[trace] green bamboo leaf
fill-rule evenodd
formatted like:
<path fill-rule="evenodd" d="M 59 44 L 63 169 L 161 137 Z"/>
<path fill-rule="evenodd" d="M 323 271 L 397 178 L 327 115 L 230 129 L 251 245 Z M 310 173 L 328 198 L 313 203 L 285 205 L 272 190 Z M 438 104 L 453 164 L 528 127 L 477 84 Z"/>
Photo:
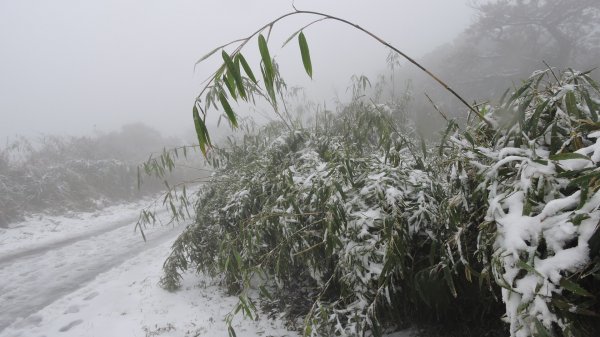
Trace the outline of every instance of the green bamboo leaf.
<path fill-rule="evenodd" d="M 244 315 L 249 318 L 252 319 L 253 316 L 249 305 L 244 299 L 243 304 Z"/>
<path fill-rule="evenodd" d="M 548 158 L 551 160 L 558 161 L 564 160 L 581 159 L 592 161 L 589 157 L 582 154 L 576 153 L 561 153 L 559 154 L 552 155 Z"/>
<path fill-rule="evenodd" d="M 534 336 L 541 337 L 550 337 L 552 336 L 550 333 L 542 323 L 535 317 L 533 317 L 534 325 L 535 325 L 537 334 Z"/>
<path fill-rule="evenodd" d="M 270 80 L 270 82 L 273 82 L 274 77 L 274 73 L 273 66 L 270 54 L 268 48 L 267 43 L 263 35 L 261 34 L 260 33 L 258 40 L 259 45 L 259 49 L 266 74 Z"/>
<path fill-rule="evenodd" d="M 464 135 L 465 139 L 474 147 L 475 146 L 475 142 L 473 138 L 472 137 L 469 132 L 465 132 Z"/>
<path fill-rule="evenodd" d="M 222 64 L 216 72 L 214 78 L 216 80 L 218 80 L 223 74 L 226 69 L 226 65 L 224 64 Z"/>
<path fill-rule="evenodd" d="M 301 31 L 298 37 L 298 38 L 301 54 L 304 67 L 308 75 L 312 78 L 312 66 L 310 56 L 309 49 L 305 36 Z"/>
<path fill-rule="evenodd" d="M 574 225 L 578 226 L 582 223 L 581 222 L 590 218 L 589 214 L 585 214 L 581 213 L 573 215 L 570 220 Z"/>
<path fill-rule="evenodd" d="M 594 298 L 594 296 L 576 283 L 566 278 L 562 278 L 560 281 L 560 286 L 575 294 L 586 297 Z"/>
<path fill-rule="evenodd" d="M 169 203 L 171 210 L 172 214 L 176 219 L 177 217 L 177 213 L 176 208 L 173 202 L 171 200 Z"/>
<path fill-rule="evenodd" d="M 231 325 L 228 325 L 228 331 L 229 337 L 237 337 L 237 336 L 234 329 Z"/>
<path fill-rule="evenodd" d="M 530 305 L 532 301 L 530 300 L 531 301 L 526 301 L 521 303 L 517 308 L 517 313 L 522 314 L 524 310 L 526 310 Z"/>
<path fill-rule="evenodd" d="M 305 330 L 303 336 L 306 337 L 310 337 L 312 334 L 312 325 L 309 321 L 309 323 L 305 325 Z"/>
<path fill-rule="evenodd" d="M 233 76 L 228 76 L 229 74 L 225 75 L 223 75 L 222 81 L 224 82 L 229 92 L 235 101 L 236 99 L 237 101 L 236 87 L 233 78 Z"/>
<path fill-rule="evenodd" d="M 533 83 L 533 79 L 529 80 L 513 94 L 509 100 L 509 102 L 515 101 L 518 98 L 522 96 L 525 91 L 529 89 Z"/>
<path fill-rule="evenodd" d="M 247 101 L 247 96 L 243 81 L 241 75 L 239 64 L 235 64 L 236 69 L 234 73 L 235 83 L 239 93 L 240 93 L 241 98 Z"/>
<path fill-rule="evenodd" d="M 254 75 L 249 65 L 241 53 L 238 53 L 235 58 L 236 58 L 236 62 L 239 62 L 242 66 L 245 72 L 250 79 L 256 84 L 257 82 L 257 80 Z"/>
<path fill-rule="evenodd" d="M 600 318 L 600 314 L 588 309 L 578 307 L 574 307 L 574 308 L 570 310 L 575 313 L 581 315 L 593 317 Z"/>
<path fill-rule="evenodd" d="M 537 125 L 541 114 L 546 108 L 550 102 L 550 98 L 549 100 L 546 100 L 541 104 L 536 107 L 536 109 L 525 125 L 524 130 L 527 133 L 532 130 L 534 130 L 534 132 Z"/>
<path fill-rule="evenodd" d="M 206 158 L 207 147 L 210 146 L 210 141 L 206 127 L 204 121 L 200 117 L 198 112 L 198 108 L 194 104 L 193 111 L 193 116 L 195 128 L 201 151 Z"/>
<path fill-rule="evenodd" d="M 231 124 L 234 128 L 238 126 L 236 116 L 225 96 L 223 94 L 219 94 L 219 97 L 221 104 L 225 111 L 227 117 Z"/>
<path fill-rule="evenodd" d="M 271 78 L 267 75 L 266 71 L 262 65 L 261 68 L 261 72 L 263 77 L 264 83 L 264 85 L 270 98 L 273 105 L 277 104 L 276 103 L 276 97 L 273 83 Z"/>
<path fill-rule="evenodd" d="M 592 179 L 600 179 L 600 172 L 596 171 L 587 174 L 580 177 L 575 178 L 570 181 L 568 186 L 589 186 L 590 183 Z"/>
<path fill-rule="evenodd" d="M 581 117 L 581 111 L 578 109 L 577 104 L 577 100 L 574 93 L 570 91 L 566 94 L 565 98 L 565 102 L 567 110 L 568 113 L 573 116 L 580 119 Z"/>
<path fill-rule="evenodd" d="M 225 51 L 222 51 L 222 57 L 226 65 L 229 77 L 233 80 L 233 84 L 236 86 L 241 98 L 246 100 L 246 95 L 242 80 L 241 73 L 239 68 Z"/>

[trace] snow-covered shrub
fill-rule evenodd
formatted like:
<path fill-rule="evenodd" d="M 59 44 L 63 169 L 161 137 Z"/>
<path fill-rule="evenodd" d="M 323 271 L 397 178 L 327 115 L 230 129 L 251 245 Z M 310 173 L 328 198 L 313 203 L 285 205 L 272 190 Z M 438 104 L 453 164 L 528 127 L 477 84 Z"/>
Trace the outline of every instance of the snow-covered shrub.
<path fill-rule="evenodd" d="M 197 208 L 197 220 L 175 242 L 171 256 L 166 261 L 162 285 L 169 289 L 177 289 L 180 271 L 191 265 L 220 276 L 231 291 L 241 294 L 240 306 L 250 310 L 253 306 L 246 292 L 258 282 L 266 306 L 281 309 L 291 321 L 304 318 L 305 332 L 309 335 L 361 335 L 368 332 L 377 334 L 390 325 L 405 324 L 411 319 L 436 322 L 487 315 L 493 296 L 486 286 L 482 289 L 470 280 L 471 267 L 459 253 L 462 248 L 465 255 L 475 244 L 460 246 L 462 237 L 476 238 L 475 231 L 463 229 L 461 214 L 466 212 L 448 199 L 447 165 L 414 134 L 410 125 L 398 123 L 405 120 L 386 105 L 374 106 L 355 102 L 338 114 L 326 113 L 319 116 L 310 128 L 289 130 L 282 125 L 270 125 L 255 135 L 248 135 L 211 158 L 220 168 L 201 192 Z M 487 299 L 481 303 L 474 302 L 473 297 Z"/>
<path fill-rule="evenodd" d="M 251 316 L 257 313 L 249 290 L 258 289 L 264 307 L 284 312 L 291 322 L 303 321 L 305 335 L 318 336 L 380 335 L 384 329 L 409 322 L 442 324 L 447 335 L 500 335 L 504 331 L 499 319 L 503 313 L 511 336 L 591 336 L 597 333 L 600 289 L 599 181 L 600 135 L 598 86 L 585 74 L 568 72 L 559 81 L 548 71 L 533 76 L 497 106 L 484 108 L 486 122 L 474 122 L 462 128 L 451 120 L 439 148 L 425 144 L 392 108 L 355 102 L 336 114 L 327 112 L 318 116 L 309 128 L 290 129 L 282 124 L 273 124 L 209 154 L 217 170 L 201 191 L 195 221 L 177 240 L 164 266 L 163 287 L 177 289 L 181 270 L 193 267 L 220 277 L 229 290 L 240 295 L 240 303 L 236 310 Z"/>
<path fill-rule="evenodd" d="M 480 248 L 493 247 L 493 252 L 487 263 L 493 274 L 496 284 L 502 288 L 502 299 L 506 306 L 505 320 L 510 323 L 510 336 L 591 336 L 600 332 L 597 320 L 599 305 L 597 299 L 600 294 L 600 260 L 598 255 L 600 207 L 600 135 L 599 110 L 600 104 L 598 86 L 584 73 L 566 72 L 559 81 L 548 71 L 535 74 L 497 107 L 490 109 L 486 116 L 493 126 L 484 123 L 458 133 L 449 139 L 462 155 L 457 163 L 471 170 L 470 180 L 478 185 L 464 196 L 464 204 L 486 201 L 484 226 L 488 231 L 482 231 L 478 244 Z"/>

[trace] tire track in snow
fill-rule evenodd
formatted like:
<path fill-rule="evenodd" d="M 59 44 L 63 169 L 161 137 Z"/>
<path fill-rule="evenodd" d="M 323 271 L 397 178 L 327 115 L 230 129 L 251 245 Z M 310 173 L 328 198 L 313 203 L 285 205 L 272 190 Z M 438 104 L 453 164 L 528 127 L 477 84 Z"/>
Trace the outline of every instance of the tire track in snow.
<path fill-rule="evenodd" d="M 35 255 L 39 255 L 51 250 L 55 250 L 82 240 L 91 238 L 131 224 L 134 219 L 127 219 L 116 222 L 115 224 L 70 237 L 40 245 L 33 248 L 18 251 L 0 256 L 0 270 L 3 265 L 11 263 L 16 260 Z"/>
<path fill-rule="evenodd" d="M 100 274 L 153 247 L 175 238 L 185 226 L 181 225 L 175 228 L 159 226 L 151 227 L 146 230 L 147 242 L 142 241 L 140 234 L 132 231 L 129 220 L 92 232 L 52 243 L 26 251 L 13 254 L 9 257 L 4 257 L 0 266 L 0 332 L 19 318 L 26 318 L 31 316 L 31 320 L 26 319 L 22 322 L 36 324 L 33 314 L 60 298 L 80 288 L 94 279 Z"/>

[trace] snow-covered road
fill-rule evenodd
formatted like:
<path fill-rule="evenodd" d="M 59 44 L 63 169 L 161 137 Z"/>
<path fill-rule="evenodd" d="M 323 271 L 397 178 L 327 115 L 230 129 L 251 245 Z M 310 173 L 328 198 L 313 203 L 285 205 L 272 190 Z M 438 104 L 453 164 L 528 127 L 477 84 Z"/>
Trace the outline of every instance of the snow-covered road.
<path fill-rule="evenodd" d="M 145 230 L 147 242 L 143 241 L 139 232 L 132 231 L 140 205 L 129 205 L 91 214 L 78 214 L 72 217 L 47 217 L 29 220 L 0 232 L 0 337 L 25 336 L 227 336 L 227 330 L 222 319 L 236 303 L 236 299 L 225 295 L 209 279 L 189 274 L 184 279 L 184 289 L 177 293 L 169 293 L 157 286 L 161 273 L 161 266 L 172 242 L 185 226 L 152 226 Z M 265 320 L 256 322 L 237 321 L 238 336 L 285 335 L 297 335 L 282 328 L 280 323 Z"/>
<path fill-rule="evenodd" d="M 17 318 L 26 317 L 42 309 L 49 304 L 70 293 L 97 277 L 101 273 L 105 272 L 147 249 L 173 239 L 179 233 L 179 228 L 174 228 L 158 226 L 148 229 L 147 240 L 145 244 L 139 233 L 134 233 L 132 229 L 136 219 L 128 219 L 117 223 L 118 227 L 99 234 L 85 235 L 36 247 L 28 251 L 19 252 L 0 262 L 0 332 Z"/>

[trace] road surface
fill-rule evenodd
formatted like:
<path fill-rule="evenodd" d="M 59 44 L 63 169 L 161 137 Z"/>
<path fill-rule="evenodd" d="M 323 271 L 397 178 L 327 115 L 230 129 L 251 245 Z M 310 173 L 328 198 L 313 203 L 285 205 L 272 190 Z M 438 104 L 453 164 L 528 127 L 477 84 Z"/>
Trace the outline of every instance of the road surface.
<path fill-rule="evenodd" d="M 148 250 L 175 238 L 184 226 L 180 225 L 176 227 L 156 225 L 145 230 L 147 242 L 144 242 L 139 232 L 133 230 L 136 219 L 129 214 L 125 218 L 103 225 L 98 228 L 91 228 L 86 232 L 38 245 L 34 244 L 27 248 L 13 252 L 1 253 L 0 258 L 0 333 L 10 325 L 17 321 L 35 320 L 35 313 L 62 297 L 83 287 L 99 275 Z"/>

